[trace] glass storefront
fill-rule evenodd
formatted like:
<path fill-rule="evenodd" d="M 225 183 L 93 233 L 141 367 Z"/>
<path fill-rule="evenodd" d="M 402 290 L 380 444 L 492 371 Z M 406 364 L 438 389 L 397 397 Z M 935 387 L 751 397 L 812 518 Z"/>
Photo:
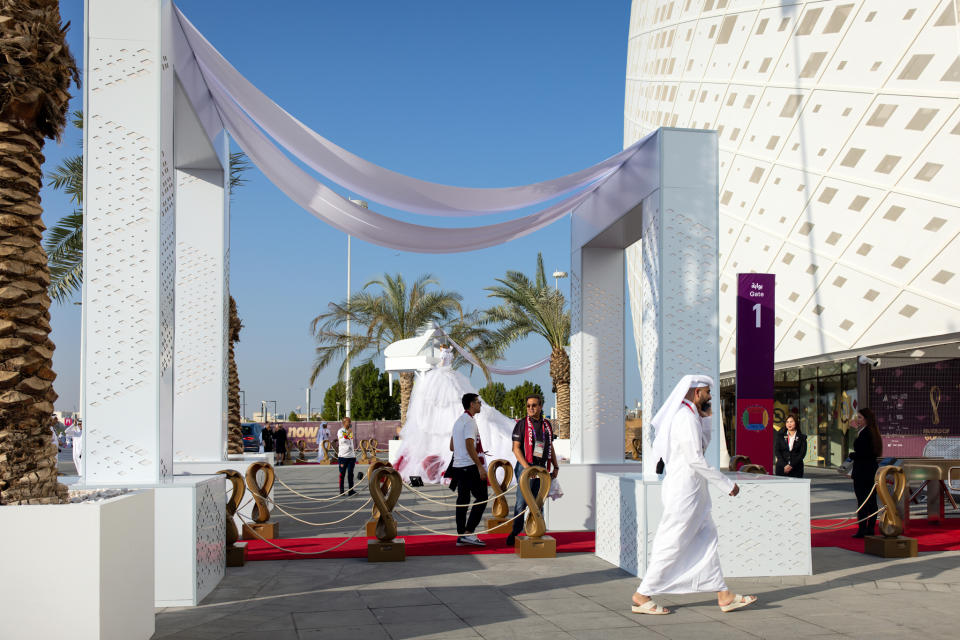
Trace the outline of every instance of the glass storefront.
<path fill-rule="evenodd" d="M 774 427 L 778 430 L 782 428 L 788 415 L 797 417 L 800 429 L 807 435 L 808 449 L 805 463 L 814 466 L 839 466 L 848 455 L 856 432 L 848 427 L 857 407 L 857 367 L 856 358 L 842 361 L 775 371 L 774 410 Z M 728 449 L 731 453 L 735 452 L 735 378 L 721 380 L 721 394 Z"/>

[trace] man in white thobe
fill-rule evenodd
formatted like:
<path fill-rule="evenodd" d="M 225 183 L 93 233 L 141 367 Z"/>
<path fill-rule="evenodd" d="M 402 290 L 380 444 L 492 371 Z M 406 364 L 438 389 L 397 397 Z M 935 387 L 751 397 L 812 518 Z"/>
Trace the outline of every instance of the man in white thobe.
<path fill-rule="evenodd" d="M 327 457 L 322 443 L 326 440 L 330 440 L 330 433 L 326 422 L 322 422 L 317 431 L 316 442 L 317 440 L 317 460 L 322 461 Z"/>
<path fill-rule="evenodd" d="M 77 475 L 83 476 L 82 463 L 83 435 L 82 430 L 82 425 L 78 419 L 71 426 L 66 429 L 64 433 L 66 437 L 70 438 L 72 449 L 73 460 L 76 468 Z"/>
<path fill-rule="evenodd" d="M 711 439 L 712 411 L 710 407 L 712 379 L 707 376 L 684 376 L 652 421 L 655 437 L 650 463 L 663 460 L 665 474 L 662 486 L 663 513 L 657 529 L 651 554 L 643 580 L 633 597 L 633 613 L 660 615 L 671 612 L 651 600 L 657 594 L 707 592 L 717 592 L 721 610 L 727 612 L 756 602 L 757 597 L 734 594 L 727 589 L 720 566 L 717 529 L 712 519 L 708 483 L 712 483 L 730 496 L 737 496 L 740 487 L 708 464 L 703 455 Z"/>

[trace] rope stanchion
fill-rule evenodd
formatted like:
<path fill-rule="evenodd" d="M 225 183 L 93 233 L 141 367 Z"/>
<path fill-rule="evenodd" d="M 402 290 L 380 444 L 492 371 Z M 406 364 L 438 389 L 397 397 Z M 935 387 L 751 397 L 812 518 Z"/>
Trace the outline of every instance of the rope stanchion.
<path fill-rule="evenodd" d="M 355 510 L 343 518 L 330 522 L 316 523 L 304 520 L 286 511 L 275 502 L 268 498 L 275 508 L 294 520 L 310 526 L 326 526 L 341 523 L 360 512 L 369 505 L 372 499 L 369 499 Z"/>
<path fill-rule="evenodd" d="M 845 519 L 839 523 L 832 525 L 819 526 L 815 525 L 811 525 L 811 528 L 817 529 L 832 530 L 843 528 L 869 519 L 874 516 L 879 514 L 884 511 L 885 507 L 880 507 L 877 511 L 856 521 L 855 519 L 855 515 Z M 875 483 L 869 494 L 857 508 L 854 513 L 855 514 L 869 501 L 876 489 Z"/>
<path fill-rule="evenodd" d="M 320 555 L 338 549 L 358 536 L 364 531 L 363 526 L 354 533 L 343 541 L 334 546 L 324 550 L 313 552 L 302 552 L 282 547 L 263 537 L 254 530 L 254 534 L 258 539 L 279 550 L 298 555 Z M 248 520 L 246 517 L 238 513 L 237 515 L 243 519 Z"/>
<path fill-rule="evenodd" d="M 323 502 L 327 502 L 340 499 L 345 496 L 349 496 L 349 490 L 328 498 L 320 498 L 312 497 L 294 490 L 285 483 L 277 476 L 274 480 L 292 493 L 310 501 Z"/>

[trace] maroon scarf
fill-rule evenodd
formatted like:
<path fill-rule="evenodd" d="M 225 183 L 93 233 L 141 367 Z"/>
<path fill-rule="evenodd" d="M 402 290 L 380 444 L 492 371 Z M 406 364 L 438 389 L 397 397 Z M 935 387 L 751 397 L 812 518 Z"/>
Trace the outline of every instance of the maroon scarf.
<path fill-rule="evenodd" d="M 546 417 L 541 417 L 544 442 L 543 456 L 547 470 L 550 470 L 552 460 L 550 455 L 553 436 L 552 431 L 552 427 Z M 535 429 L 531 419 L 527 416 L 525 430 L 525 458 L 528 463 L 533 463 L 533 457 L 535 434 Z"/>

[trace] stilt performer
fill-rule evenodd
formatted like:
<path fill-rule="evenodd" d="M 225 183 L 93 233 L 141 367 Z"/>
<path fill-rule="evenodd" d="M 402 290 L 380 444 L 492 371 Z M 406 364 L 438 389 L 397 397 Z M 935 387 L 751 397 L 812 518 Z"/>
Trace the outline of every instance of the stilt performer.
<path fill-rule="evenodd" d="M 712 380 L 709 376 L 689 375 L 681 379 L 652 421 L 655 435 L 652 454 L 646 461 L 658 463 L 658 472 L 665 472 L 662 488 L 663 514 L 657 529 L 649 562 L 642 582 L 633 596 L 633 613 L 660 615 L 671 612 L 651 600 L 655 594 L 716 592 L 721 610 L 727 612 L 757 602 L 756 596 L 744 596 L 728 591 L 722 574 L 718 551 L 718 533 L 711 516 L 711 501 L 708 490 L 709 481 L 731 496 L 739 494 L 739 486 L 706 463 L 704 453 L 711 439 L 712 412 L 710 404 Z"/>

